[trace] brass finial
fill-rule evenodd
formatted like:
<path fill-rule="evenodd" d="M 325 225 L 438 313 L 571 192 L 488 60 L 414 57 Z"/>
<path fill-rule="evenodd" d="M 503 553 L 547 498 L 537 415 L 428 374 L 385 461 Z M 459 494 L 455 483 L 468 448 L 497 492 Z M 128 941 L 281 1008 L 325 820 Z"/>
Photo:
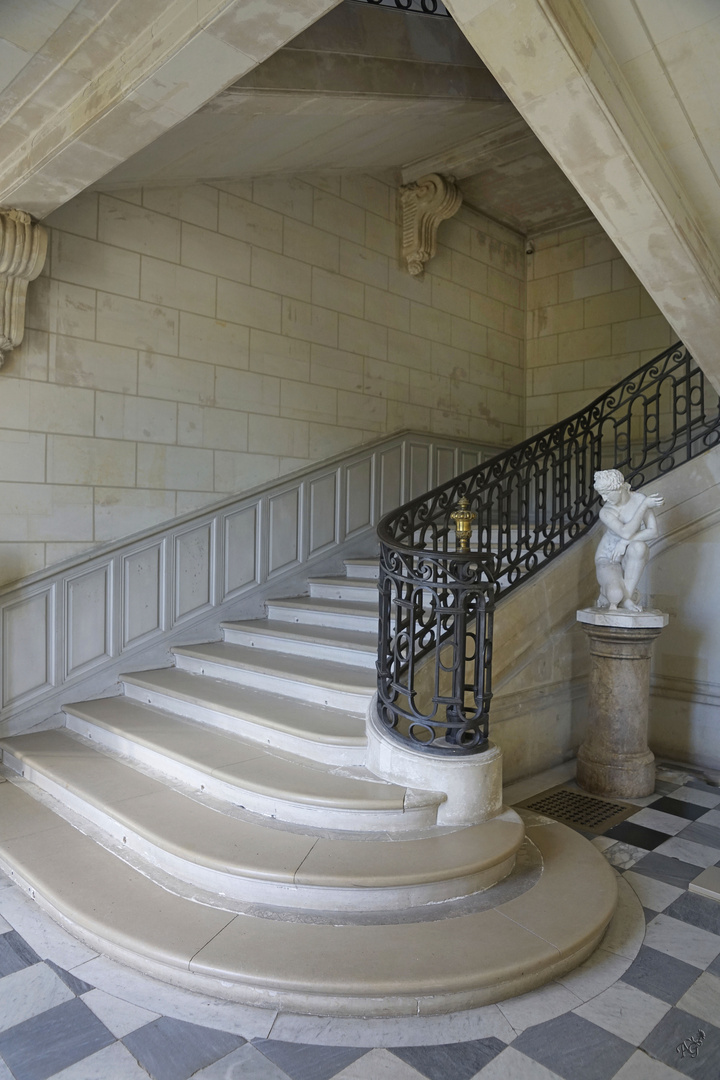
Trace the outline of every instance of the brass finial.
<path fill-rule="evenodd" d="M 450 516 L 456 531 L 457 551 L 469 551 L 470 538 L 472 534 L 473 523 L 477 518 L 477 514 L 473 511 L 469 509 L 470 503 L 466 497 L 462 497 L 459 501 L 456 509 Z"/>

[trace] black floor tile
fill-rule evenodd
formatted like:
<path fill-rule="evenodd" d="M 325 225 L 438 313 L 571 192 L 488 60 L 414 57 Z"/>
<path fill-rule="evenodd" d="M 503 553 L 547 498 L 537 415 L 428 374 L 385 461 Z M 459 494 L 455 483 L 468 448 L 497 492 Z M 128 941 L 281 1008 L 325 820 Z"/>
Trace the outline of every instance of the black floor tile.
<path fill-rule="evenodd" d="M 45 959 L 45 962 L 74 993 L 79 996 L 95 988 L 92 985 L 74 976 L 69 972 L 57 965 L 53 961 Z"/>
<path fill-rule="evenodd" d="M 719 977 L 720 977 L 720 955 L 717 956 L 707 968 L 706 971 Z"/>
<path fill-rule="evenodd" d="M 640 873 L 683 889 L 687 888 L 690 882 L 698 876 L 702 869 L 701 867 L 651 851 L 631 867 L 632 871 Z"/>
<path fill-rule="evenodd" d="M 367 1048 L 350 1048 L 288 1043 L 283 1041 L 258 1039 L 253 1041 L 254 1046 L 293 1080 L 328 1080 L 357 1060 L 369 1052 Z"/>
<path fill-rule="evenodd" d="M 633 962 L 621 977 L 621 981 L 674 1006 L 698 978 L 698 968 L 646 946 L 642 946 Z"/>
<path fill-rule="evenodd" d="M 568 1013 L 555 1019 L 525 1030 L 513 1043 L 513 1047 L 567 1080 L 610 1080 L 634 1052 L 635 1048 L 623 1040 L 573 1013 Z"/>
<path fill-rule="evenodd" d="M 663 913 L 720 936 L 720 903 L 706 897 L 693 893 L 687 893 L 675 900 Z"/>
<path fill-rule="evenodd" d="M 464 1043 L 396 1048 L 392 1048 L 391 1052 L 430 1080 L 469 1080 L 506 1048 L 506 1044 L 496 1038 L 492 1037 Z"/>
<path fill-rule="evenodd" d="M 667 797 L 663 797 L 652 803 L 652 809 L 664 812 L 686 820 L 693 821 L 707 813 L 709 808 L 707 806 L 703 806 Z"/>
<path fill-rule="evenodd" d="M 17 932 L 13 930 L 0 936 L 0 977 L 4 976 L 41 962 L 41 958 L 37 955 Z"/>
<path fill-rule="evenodd" d="M 720 1075 L 720 1029 L 681 1010 L 672 1008 L 643 1042 L 640 1047 L 651 1056 L 688 1076 L 702 1080 L 716 1080 Z"/>
<path fill-rule="evenodd" d="M 168 1017 L 162 1017 L 123 1037 L 123 1043 L 154 1080 L 186 1080 L 200 1069 L 212 1064 L 246 1042 L 244 1038 L 235 1035 Z"/>
<path fill-rule="evenodd" d="M 115 1038 L 88 1007 L 77 997 L 15 1026 L 0 1034 L 0 1053 L 17 1080 L 44 1080 L 86 1057 L 115 1042 Z"/>
<path fill-rule="evenodd" d="M 683 839 L 687 839 L 710 847 L 714 847 L 718 848 L 718 859 L 720 859 L 720 828 L 698 821 L 694 821 L 683 829 L 681 835 Z"/>
<path fill-rule="evenodd" d="M 648 850 L 652 850 L 667 840 L 671 838 L 671 834 L 665 833 L 639 825 L 629 821 L 624 821 L 605 832 L 604 836 Z"/>

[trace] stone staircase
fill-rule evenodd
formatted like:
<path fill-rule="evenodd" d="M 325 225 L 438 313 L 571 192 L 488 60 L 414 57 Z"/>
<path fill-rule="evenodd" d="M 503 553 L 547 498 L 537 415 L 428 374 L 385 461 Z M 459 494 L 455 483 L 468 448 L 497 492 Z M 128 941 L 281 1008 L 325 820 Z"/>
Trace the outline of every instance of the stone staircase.
<path fill-rule="evenodd" d="M 615 909 L 615 880 L 599 853 L 576 833 L 544 819 L 523 819 L 505 807 L 488 820 L 458 827 L 437 824 L 444 794 L 384 781 L 366 769 L 366 716 L 374 692 L 377 639 L 377 561 L 356 559 L 347 561 L 348 576 L 309 580 L 309 595 L 268 601 L 267 618 L 223 624 L 223 641 L 173 648 L 175 667 L 123 675 L 123 695 L 64 706 L 65 726 L 0 740 L 7 782 L 0 784 L 0 864 L 68 929 L 100 951 L 170 982 L 246 1003 L 325 1015 L 408 1015 L 468 1008 L 530 989 L 577 965 L 596 947 Z"/>

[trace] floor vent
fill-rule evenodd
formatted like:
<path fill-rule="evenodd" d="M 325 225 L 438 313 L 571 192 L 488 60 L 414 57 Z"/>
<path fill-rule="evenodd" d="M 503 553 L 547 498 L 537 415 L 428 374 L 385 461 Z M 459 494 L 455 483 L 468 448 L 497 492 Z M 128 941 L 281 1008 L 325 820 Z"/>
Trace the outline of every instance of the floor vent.
<path fill-rule="evenodd" d="M 638 806 L 631 804 L 608 800 L 587 794 L 574 787 L 560 785 L 524 800 L 516 805 L 554 819 L 575 829 L 601 834 L 608 830 L 638 811 Z"/>

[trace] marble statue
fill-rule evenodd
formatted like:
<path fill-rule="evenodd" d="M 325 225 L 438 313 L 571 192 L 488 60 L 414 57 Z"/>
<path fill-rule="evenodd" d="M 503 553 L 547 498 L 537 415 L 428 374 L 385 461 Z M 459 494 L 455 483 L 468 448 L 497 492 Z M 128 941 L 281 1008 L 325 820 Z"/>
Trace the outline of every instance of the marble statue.
<path fill-rule="evenodd" d="M 648 542 L 656 538 L 658 534 L 657 521 L 652 508 L 663 505 L 664 499 L 658 494 L 645 495 L 632 490 L 618 469 L 597 471 L 594 476 L 594 486 L 604 503 L 599 515 L 605 529 L 595 555 L 596 571 L 600 592 L 596 607 L 615 611 L 619 608 L 631 612 L 638 612 L 642 610 L 633 596 L 649 556 Z"/>

